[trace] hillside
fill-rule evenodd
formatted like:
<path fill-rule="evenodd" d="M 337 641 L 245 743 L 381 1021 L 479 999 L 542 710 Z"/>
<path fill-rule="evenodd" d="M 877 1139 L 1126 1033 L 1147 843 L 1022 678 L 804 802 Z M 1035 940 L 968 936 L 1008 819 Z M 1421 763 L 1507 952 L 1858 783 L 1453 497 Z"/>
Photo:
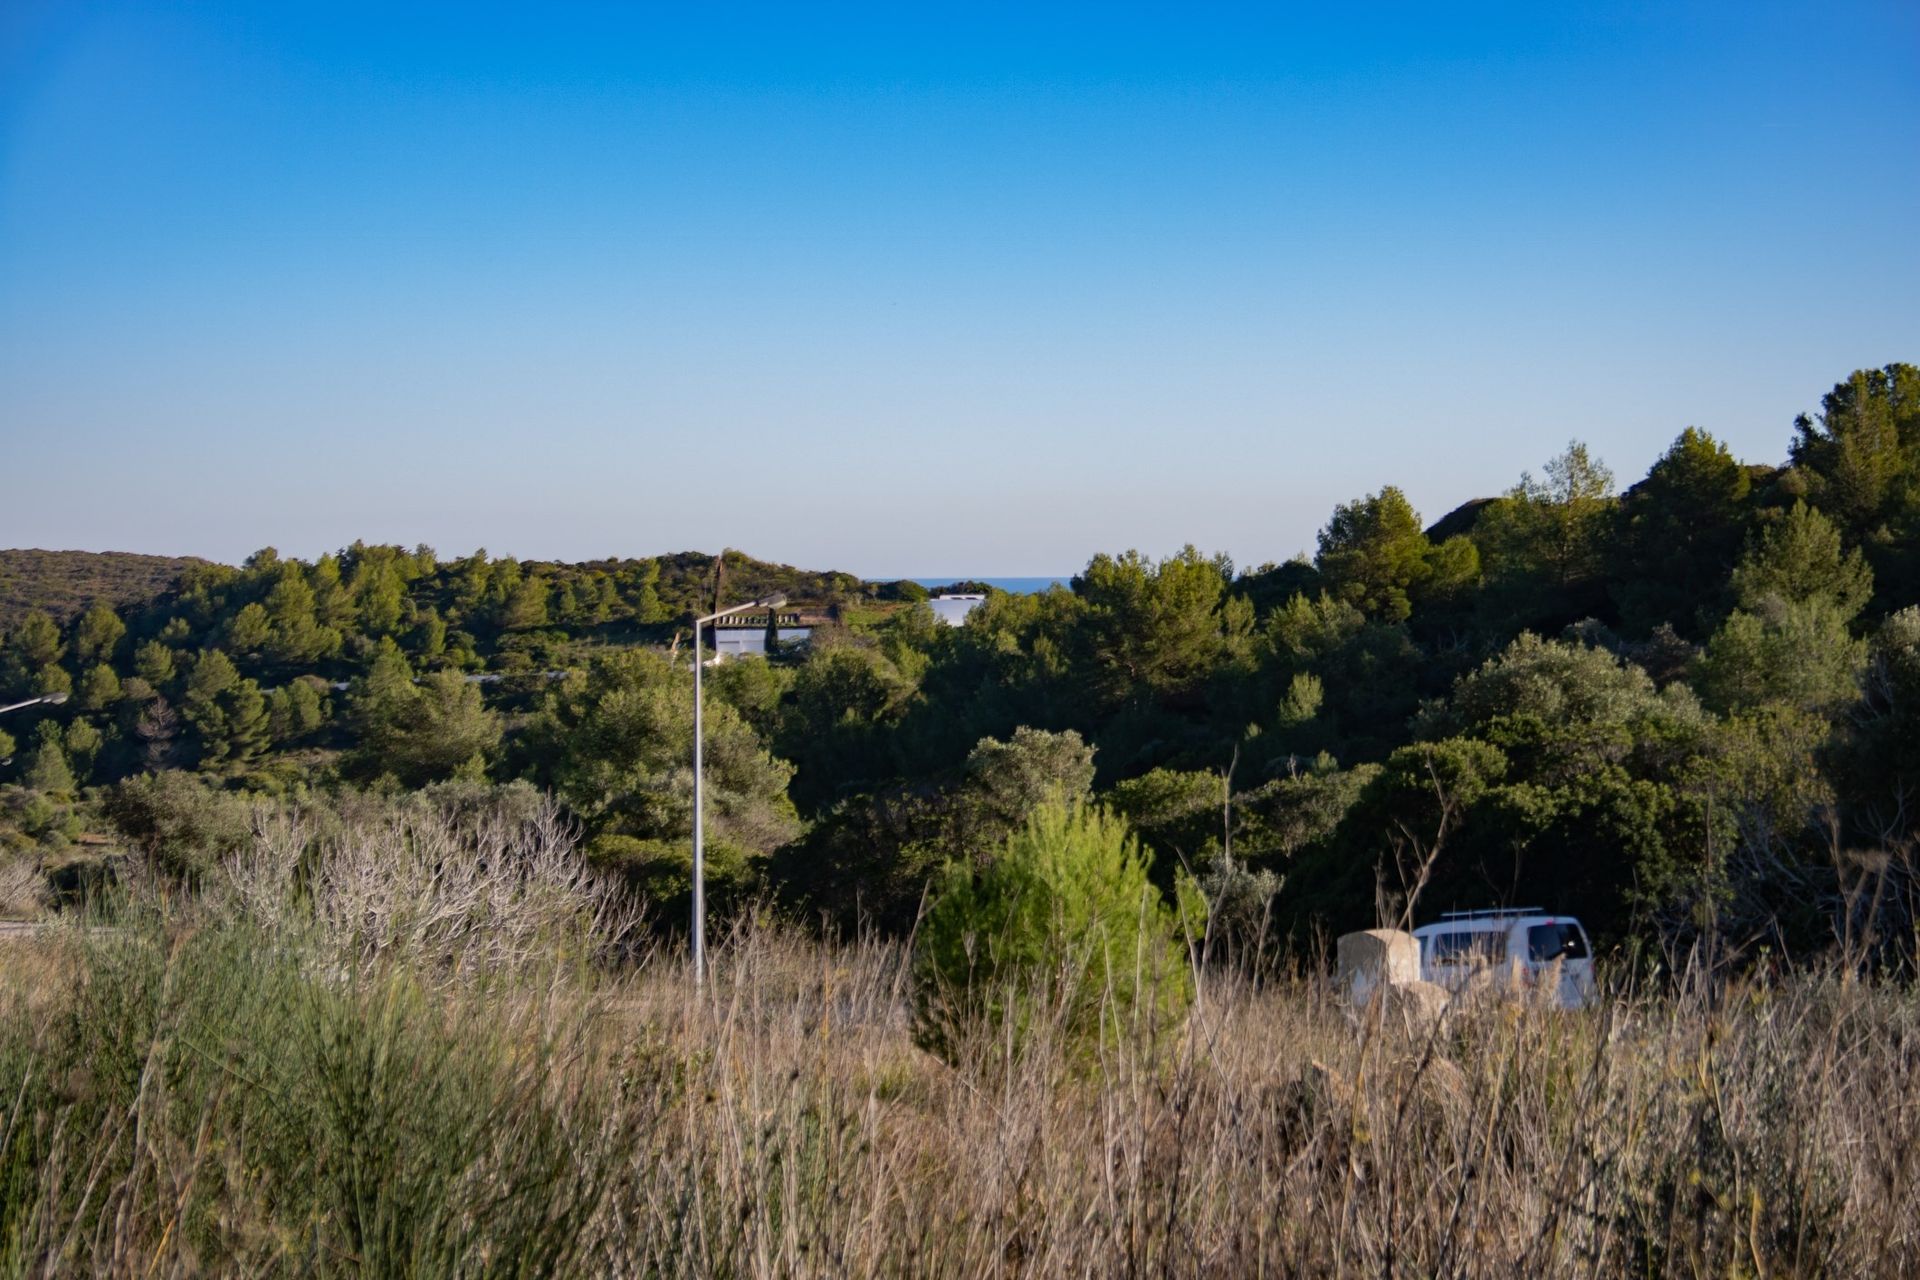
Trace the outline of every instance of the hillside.
<path fill-rule="evenodd" d="M 120 552 L 52 551 L 37 549 L 0 549 L 0 630 L 13 626 L 32 608 L 43 610 L 60 622 L 76 616 L 97 600 L 105 600 L 120 610 L 151 599 L 168 589 L 187 567 L 208 563 L 193 557 L 172 557 Z"/>

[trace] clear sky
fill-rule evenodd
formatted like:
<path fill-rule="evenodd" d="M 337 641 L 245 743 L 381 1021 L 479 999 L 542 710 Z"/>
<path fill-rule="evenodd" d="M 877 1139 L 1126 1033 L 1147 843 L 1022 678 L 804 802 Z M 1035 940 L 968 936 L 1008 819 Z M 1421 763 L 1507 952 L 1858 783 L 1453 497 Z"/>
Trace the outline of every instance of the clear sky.
<path fill-rule="evenodd" d="M 1852 368 L 1920 355 L 1920 4 L 1888 3 L 1135 6 L 730 4 L 0 3 L 0 544 L 242 556 L 262 544 L 307 557 L 359 538 L 562 559 L 718 548 L 876 576 L 1072 573 L 1095 550 L 1225 550 L 1246 566 L 1306 549 L 1334 503 L 1396 482 L 1428 517 L 1508 485 L 1578 435 L 1630 483 L 1687 424 L 1709 428 L 1751 461 L 1781 460 L 1794 416 Z"/>

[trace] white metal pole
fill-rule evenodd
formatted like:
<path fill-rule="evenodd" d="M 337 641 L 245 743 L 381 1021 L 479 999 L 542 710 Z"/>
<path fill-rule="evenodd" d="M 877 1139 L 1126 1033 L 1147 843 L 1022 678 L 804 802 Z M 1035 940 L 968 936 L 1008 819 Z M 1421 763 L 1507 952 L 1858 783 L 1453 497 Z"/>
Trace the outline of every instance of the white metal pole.
<path fill-rule="evenodd" d="M 703 729 L 703 674 L 704 656 L 703 633 L 706 625 L 747 609 L 762 607 L 777 609 L 786 603 L 784 594 L 774 594 L 753 602 L 718 611 L 695 620 L 693 642 L 694 679 L 693 820 L 692 950 L 695 990 L 703 986 L 705 965 L 704 831 Z"/>
<path fill-rule="evenodd" d="M 704 901 L 703 798 L 703 714 L 702 709 L 703 625 L 701 620 L 695 622 L 693 650 L 694 671 L 693 780 L 692 941 L 693 974 L 696 992 L 703 986 L 705 961 L 704 929 L 705 917 Z"/>

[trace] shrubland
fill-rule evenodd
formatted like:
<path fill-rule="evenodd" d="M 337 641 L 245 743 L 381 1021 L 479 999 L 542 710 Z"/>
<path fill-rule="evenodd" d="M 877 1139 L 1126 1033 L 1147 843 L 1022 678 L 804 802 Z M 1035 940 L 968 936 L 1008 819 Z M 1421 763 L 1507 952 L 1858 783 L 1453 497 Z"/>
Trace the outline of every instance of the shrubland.
<path fill-rule="evenodd" d="M 875 934 L 827 941 L 750 909 L 716 940 L 708 982 L 697 990 L 679 950 L 648 939 L 618 883 L 594 872 L 546 801 L 465 788 L 326 808 L 276 800 L 255 809 L 245 841 L 205 867 L 191 892 L 165 870 L 141 864 L 61 931 L 0 942 L 0 1256 L 9 1274 L 911 1276 L 1219 1275 L 1905 1275 L 1920 1261 L 1920 1206 L 1908 1156 L 1920 1136 L 1912 1050 L 1920 1004 L 1910 987 L 1835 964 L 1717 978 L 1682 957 L 1573 1014 L 1512 1001 L 1464 1002 L 1433 1023 L 1343 1006 L 1314 968 L 1170 967 L 1128 988 L 1072 933 L 1025 952 L 1060 968 L 1029 985 L 1018 1036 L 991 1019 L 964 1018 L 938 1058 L 916 1047 L 916 948 Z M 1063 809 L 1016 836 L 1062 852 L 1101 834 L 1073 834 Z M 1091 912 L 1131 954 L 1145 936 L 1117 925 L 1132 903 Z M 984 944 L 1004 934 L 991 915 L 972 915 Z M 1123 858 L 1103 883 L 1131 885 Z"/>

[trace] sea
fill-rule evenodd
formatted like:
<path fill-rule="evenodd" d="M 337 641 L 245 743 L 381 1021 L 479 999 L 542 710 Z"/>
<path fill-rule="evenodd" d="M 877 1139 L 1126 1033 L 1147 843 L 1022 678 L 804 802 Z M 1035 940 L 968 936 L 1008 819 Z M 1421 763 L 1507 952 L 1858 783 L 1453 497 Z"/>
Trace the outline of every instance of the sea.
<path fill-rule="evenodd" d="M 917 577 L 908 579 L 930 589 L 966 582 L 978 582 L 1014 594 L 1026 594 L 1043 592 L 1055 584 L 1066 585 L 1071 581 L 1068 577 L 973 577 L 964 575 L 941 577 Z"/>

